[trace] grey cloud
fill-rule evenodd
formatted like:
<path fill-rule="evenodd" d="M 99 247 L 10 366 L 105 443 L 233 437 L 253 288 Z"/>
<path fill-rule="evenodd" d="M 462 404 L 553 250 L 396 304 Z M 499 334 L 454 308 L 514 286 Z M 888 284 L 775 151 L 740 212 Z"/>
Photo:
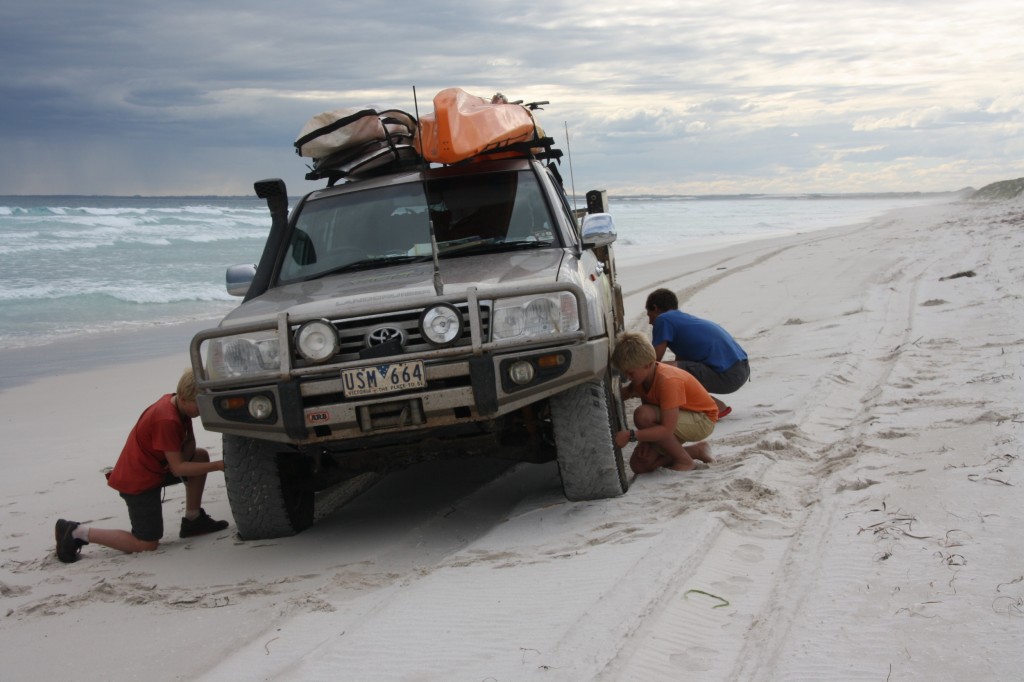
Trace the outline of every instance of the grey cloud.
<path fill-rule="evenodd" d="M 125 96 L 124 101 L 129 104 L 141 107 L 154 108 L 185 107 L 202 106 L 211 103 L 208 93 L 204 90 L 188 86 L 173 86 L 171 87 L 142 87 L 131 90 Z"/>
<path fill-rule="evenodd" d="M 290 5 L 260 0 L 243 3 L 43 0 L 0 8 L 0 97 L 5 104 L 0 110 L 0 192 L 74 191 L 83 174 L 69 172 L 66 186 L 39 182 L 44 159 L 89 156 L 85 165 L 104 168 L 102 193 L 160 192 L 151 157 L 160 154 L 160 181 L 170 194 L 186 192 L 204 164 L 198 193 L 213 182 L 249 193 L 254 172 L 300 178 L 305 171 L 290 145 L 304 121 L 321 110 L 372 102 L 412 108 L 412 86 L 416 86 L 422 110 L 442 87 L 462 86 L 479 95 L 501 90 L 514 99 L 551 99 L 539 119 L 557 139 L 566 123 L 572 130 L 577 178 L 624 186 L 727 182 L 750 190 L 809 179 L 816 169 L 904 162 L 963 167 L 949 162 L 991 155 L 985 167 L 1009 167 L 1004 149 L 1016 149 L 1024 90 L 991 81 L 994 68 L 1022 55 L 1003 27 L 1024 22 L 1024 8 L 986 0 L 967 8 L 949 6 L 925 16 L 911 7 L 870 0 L 847 6 L 797 0 L 782 11 L 769 0 L 688 4 L 668 9 L 660 2 L 588 2 L 511 0 L 367 3 L 320 0 Z M 936 172 L 929 190 L 970 183 Z M 979 41 L 971 62 L 957 61 L 972 34 Z"/>

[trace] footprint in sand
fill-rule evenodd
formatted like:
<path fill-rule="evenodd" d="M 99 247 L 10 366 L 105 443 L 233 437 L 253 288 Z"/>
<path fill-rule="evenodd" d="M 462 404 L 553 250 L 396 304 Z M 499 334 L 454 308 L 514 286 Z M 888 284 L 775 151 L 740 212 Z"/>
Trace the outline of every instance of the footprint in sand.
<path fill-rule="evenodd" d="M 737 575 L 712 583 L 712 589 L 718 593 L 724 593 L 732 595 L 745 595 L 754 581 L 748 576 Z"/>
<path fill-rule="evenodd" d="M 750 563 L 756 563 L 762 561 L 764 557 L 764 550 L 759 546 L 751 544 L 742 544 L 732 554 L 738 559 Z"/>
<path fill-rule="evenodd" d="M 24 595 L 31 592 L 31 587 L 19 585 L 9 585 L 0 581 L 0 596 L 5 597 L 15 597 Z"/>
<path fill-rule="evenodd" d="M 685 653 L 670 654 L 669 659 L 670 663 L 682 670 L 690 672 L 706 672 L 713 668 L 715 659 L 721 654 L 717 651 L 701 647 L 692 647 Z"/>

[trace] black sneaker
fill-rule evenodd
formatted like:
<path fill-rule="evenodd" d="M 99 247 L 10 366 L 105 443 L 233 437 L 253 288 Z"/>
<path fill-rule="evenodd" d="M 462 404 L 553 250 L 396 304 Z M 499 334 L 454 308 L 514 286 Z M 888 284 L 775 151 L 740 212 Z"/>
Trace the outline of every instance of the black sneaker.
<path fill-rule="evenodd" d="M 224 520 L 218 521 L 213 519 L 201 508 L 196 519 L 192 520 L 183 517 L 179 536 L 183 538 L 207 534 L 220 531 L 226 529 L 230 523 Z"/>
<path fill-rule="evenodd" d="M 55 525 L 56 552 L 59 560 L 64 563 L 72 563 L 77 561 L 82 546 L 89 544 L 87 541 L 80 540 L 73 537 L 72 533 L 80 524 L 77 522 L 59 519 Z"/>

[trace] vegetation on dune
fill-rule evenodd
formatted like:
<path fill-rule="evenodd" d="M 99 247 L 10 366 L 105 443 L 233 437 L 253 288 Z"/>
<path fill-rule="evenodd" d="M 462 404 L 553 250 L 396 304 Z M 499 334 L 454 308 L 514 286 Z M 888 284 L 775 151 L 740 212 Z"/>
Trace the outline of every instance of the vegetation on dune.
<path fill-rule="evenodd" d="M 1024 191 L 1024 177 L 1011 180 L 1007 180 L 994 183 L 985 186 L 973 193 L 969 198 L 972 201 L 998 201 L 1018 198 Z"/>

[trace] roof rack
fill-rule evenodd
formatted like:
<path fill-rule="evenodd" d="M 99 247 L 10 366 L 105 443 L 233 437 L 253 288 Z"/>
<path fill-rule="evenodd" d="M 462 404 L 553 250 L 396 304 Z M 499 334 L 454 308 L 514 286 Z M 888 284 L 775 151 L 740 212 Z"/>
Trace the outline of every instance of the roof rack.
<path fill-rule="evenodd" d="M 561 150 L 554 148 L 554 138 L 543 136 L 530 141 L 515 143 L 487 150 L 472 159 L 487 155 L 510 153 L 519 153 L 525 156 L 542 160 L 551 159 L 559 159 L 564 155 Z"/>
<path fill-rule="evenodd" d="M 362 145 L 315 161 L 309 172 L 304 176 L 308 180 L 327 179 L 329 188 L 344 179 L 353 180 L 378 176 L 383 174 L 413 169 L 425 161 L 412 144 L 394 144 L 387 140 L 373 140 Z M 475 156 L 452 165 L 471 163 L 493 156 L 519 155 L 540 160 L 559 160 L 563 155 L 562 151 L 554 147 L 554 140 L 550 137 L 540 137 L 530 141 L 516 143 L 487 150 Z"/>

